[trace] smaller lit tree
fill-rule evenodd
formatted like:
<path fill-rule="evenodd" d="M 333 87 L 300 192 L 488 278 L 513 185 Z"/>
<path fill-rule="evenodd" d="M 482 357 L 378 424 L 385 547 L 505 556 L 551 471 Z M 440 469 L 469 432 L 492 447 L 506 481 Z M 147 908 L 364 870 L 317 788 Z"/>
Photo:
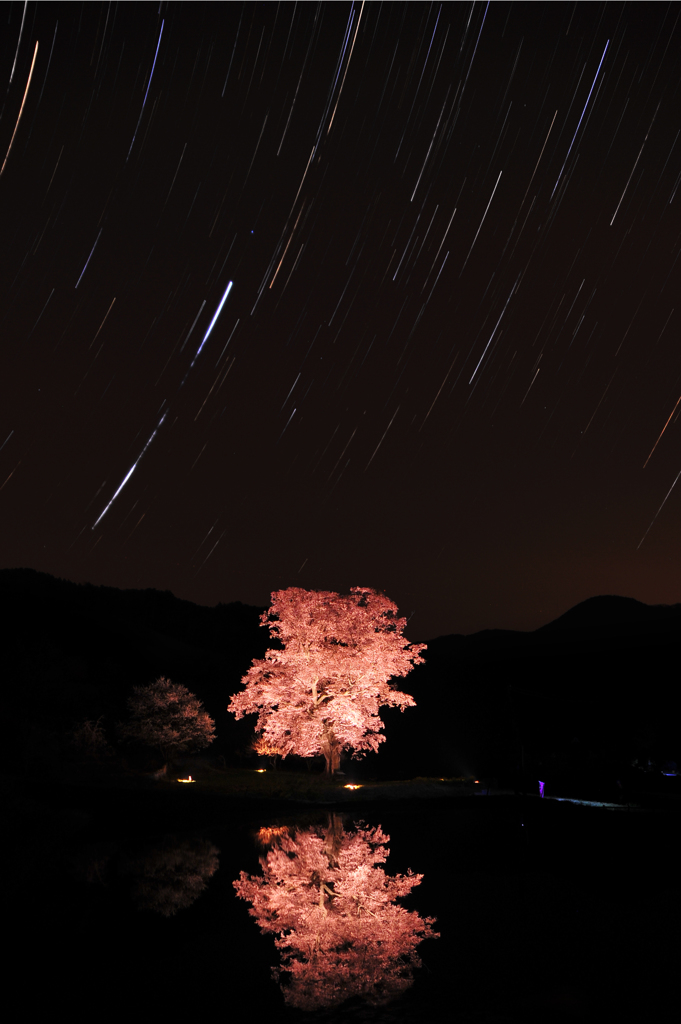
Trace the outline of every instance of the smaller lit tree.
<path fill-rule="evenodd" d="M 68 738 L 72 749 L 76 755 L 88 761 L 100 762 L 110 758 L 112 752 L 106 738 L 102 724 L 102 715 L 95 721 L 86 719 L 78 723 L 71 732 Z"/>
<path fill-rule="evenodd" d="M 183 754 L 200 750 L 210 745 L 215 737 L 215 724 L 197 697 L 180 684 L 175 684 L 163 676 L 147 686 L 136 686 L 127 702 L 131 720 L 121 726 L 122 739 L 156 750 L 165 762 Z"/>

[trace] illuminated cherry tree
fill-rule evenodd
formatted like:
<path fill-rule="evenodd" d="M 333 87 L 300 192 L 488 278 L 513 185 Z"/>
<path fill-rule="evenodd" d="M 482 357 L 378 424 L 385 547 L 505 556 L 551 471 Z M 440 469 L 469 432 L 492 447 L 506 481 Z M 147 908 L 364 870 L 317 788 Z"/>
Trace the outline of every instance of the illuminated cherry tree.
<path fill-rule="evenodd" d="M 165 759 L 206 748 L 213 741 L 215 729 L 213 719 L 207 714 L 198 698 L 182 685 L 163 677 L 148 685 L 133 687 L 133 693 L 127 702 L 130 713 L 130 720 L 121 727 L 120 732 L 124 739 L 156 750 Z"/>
<path fill-rule="evenodd" d="M 251 903 L 250 912 L 263 933 L 273 933 L 281 956 L 281 966 L 273 971 L 288 1004 L 302 1010 L 336 1007 L 355 995 L 374 1005 L 384 1005 L 412 986 L 414 969 L 422 965 L 416 949 L 424 939 L 439 937 L 433 929 L 435 918 L 424 918 L 398 904 L 424 877 L 415 873 L 388 877 L 382 866 L 388 855 L 389 838 L 379 827 L 371 828 L 359 822 L 352 831 L 345 831 L 339 815 L 331 815 L 327 827 L 312 827 L 290 834 L 287 829 L 260 830 L 268 833 L 260 840 L 271 848 L 261 858 L 262 876 L 248 876 L 244 871 L 234 885 L 239 897 Z"/>
<path fill-rule="evenodd" d="M 268 649 L 264 659 L 255 661 L 242 681 L 245 689 L 232 697 L 229 708 L 238 719 L 247 714 L 258 714 L 256 733 L 284 757 L 291 753 L 306 757 L 323 754 L 327 773 L 339 768 L 341 750 L 351 750 L 356 757 L 377 749 L 385 739 L 379 707 L 389 705 L 403 709 L 416 704 L 411 696 L 391 688 L 390 678 L 406 676 L 415 664 L 421 663 L 425 644 L 410 644 L 402 634 L 407 620 L 397 616 L 397 607 L 386 596 L 368 588 L 352 588 L 350 595 L 291 588 L 273 593 L 270 609 L 261 616 L 261 623 L 269 628 L 272 637 L 282 643 L 282 649 Z"/>

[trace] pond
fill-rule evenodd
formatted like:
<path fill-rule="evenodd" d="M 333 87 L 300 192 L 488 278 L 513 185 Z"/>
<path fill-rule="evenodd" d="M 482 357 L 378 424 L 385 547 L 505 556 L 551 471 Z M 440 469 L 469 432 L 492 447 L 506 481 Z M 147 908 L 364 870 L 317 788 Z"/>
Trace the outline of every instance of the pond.
<path fill-rule="evenodd" d="M 20 863 L 12 879 L 16 905 L 14 945 L 18 969 L 30 965 L 34 982 L 21 996 L 24 1011 L 48 1005 L 52 1012 L 68 1006 L 71 1019 L 116 1014 L 175 1020 L 184 1016 L 289 1021 L 433 1021 L 446 1018 L 475 1022 L 588 1020 L 605 1017 L 664 1019 L 677 968 L 681 888 L 677 880 L 676 815 L 614 811 L 519 798 L 490 797 L 463 804 L 364 806 L 360 813 L 323 809 L 291 813 L 242 812 L 193 831 L 85 830 L 41 842 L 16 836 L 15 853 Z"/>

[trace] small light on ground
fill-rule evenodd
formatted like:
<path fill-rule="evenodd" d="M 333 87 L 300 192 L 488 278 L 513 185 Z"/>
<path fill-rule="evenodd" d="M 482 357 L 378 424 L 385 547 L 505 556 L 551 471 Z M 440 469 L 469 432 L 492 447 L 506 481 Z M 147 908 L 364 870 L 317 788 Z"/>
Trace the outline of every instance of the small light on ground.
<path fill-rule="evenodd" d="M 352 784 L 345 784 L 344 788 L 352 790 L 356 790 L 362 787 L 360 785 Z"/>
<path fill-rule="evenodd" d="M 256 769 L 255 771 L 258 773 L 265 773 L 266 771 L 266 769 Z"/>
<path fill-rule="evenodd" d="M 196 781 L 197 780 L 192 779 L 191 775 L 186 779 L 177 779 L 178 782 L 183 783 L 192 783 Z"/>

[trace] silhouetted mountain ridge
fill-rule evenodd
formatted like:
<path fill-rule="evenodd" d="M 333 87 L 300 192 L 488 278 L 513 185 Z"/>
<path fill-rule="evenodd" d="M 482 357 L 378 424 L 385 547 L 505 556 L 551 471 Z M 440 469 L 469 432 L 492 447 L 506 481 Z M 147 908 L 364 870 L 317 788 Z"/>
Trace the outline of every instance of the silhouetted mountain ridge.
<path fill-rule="evenodd" d="M 556 635 L 561 631 L 590 630 L 594 631 L 623 633 L 632 630 L 646 632 L 664 632 L 671 629 L 681 629 L 681 604 L 667 605 L 648 605 L 632 598 L 616 595 L 603 595 L 590 598 L 573 607 L 553 621 L 538 629 L 536 633 L 543 636 Z"/>
<path fill-rule="evenodd" d="M 407 737 L 424 737 L 418 756 L 431 772 L 450 774 L 467 771 L 497 774 L 519 760 L 542 764 L 564 762 L 630 764 L 635 757 L 678 761 L 681 696 L 677 673 L 670 671 L 681 642 L 681 605 L 649 606 L 629 598 L 601 596 L 582 602 L 552 622 L 532 632 L 489 630 L 470 635 L 441 636 L 429 642 L 424 665 L 416 667 L 403 684 L 418 706 L 402 715 L 386 712 L 386 757 L 392 759 L 396 747 L 409 741 Z M 414 715 L 413 725 L 407 725 L 407 715 Z"/>
<path fill-rule="evenodd" d="M 391 774 L 503 774 L 520 761 L 545 765 L 550 762 L 618 763 L 636 756 L 678 759 L 678 723 L 681 704 L 677 675 L 669 670 L 681 640 L 681 605 L 649 606 L 627 597 L 592 597 L 534 632 L 487 630 L 471 635 L 440 636 L 428 642 L 424 663 L 394 685 L 413 695 L 417 705 L 403 713 L 384 708 L 386 743 L 368 759 L 365 770 Z M 13 739 L 27 758 L 25 736 L 38 730 L 61 733 L 85 718 L 103 717 L 111 725 L 125 715 L 125 702 L 133 686 L 165 675 L 196 693 L 216 722 L 218 740 L 213 749 L 231 759 L 247 747 L 255 725 L 252 716 L 237 723 L 225 708 L 253 659 L 261 658 L 272 640 L 258 620 L 263 609 L 236 603 L 204 607 L 155 590 L 127 590 L 72 583 L 30 570 L 0 570 L 0 598 L 5 609 L 4 690 L 6 712 L 17 725 Z"/>
<path fill-rule="evenodd" d="M 556 619 L 531 632 L 525 632 L 499 629 L 486 630 L 467 635 L 457 634 L 442 635 L 429 642 L 428 648 L 431 654 L 436 651 L 455 651 L 467 659 L 481 658 L 544 656 L 547 648 L 557 650 L 570 646 L 574 648 L 596 650 L 610 647 L 613 641 L 625 646 L 637 646 L 662 643 L 677 644 L 681 638 L 681 604 L 669 605 L 647 605 L 634 599 L 613 595 L 590 598 L 573 607 Z"/>

